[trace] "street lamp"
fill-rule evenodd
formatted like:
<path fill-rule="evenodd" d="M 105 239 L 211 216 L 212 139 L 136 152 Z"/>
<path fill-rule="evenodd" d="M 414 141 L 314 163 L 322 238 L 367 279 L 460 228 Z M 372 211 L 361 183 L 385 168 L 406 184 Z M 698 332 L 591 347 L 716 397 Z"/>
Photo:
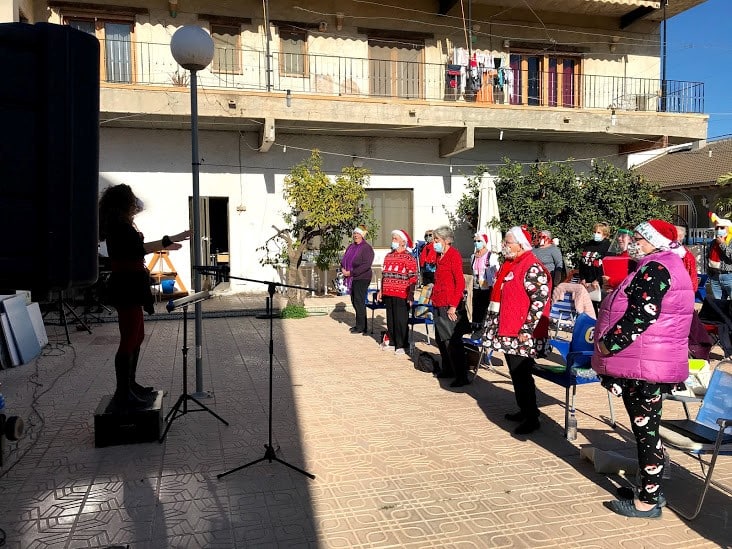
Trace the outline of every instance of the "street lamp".
<path fill-rule="evenodd" d="M 197 90 L 197 71 L 202 70 L 210 64 L 214 55 L 214 44 L 212 38 L 203 28 L 193 25 L 189 25 L 179 28 L 172 37 L 170 47 L 173 58 L 182 67 L 190 71 L 191 123 L 193 202 L 193 264 L 192 275 L 195 293 L 201 292 L 201 273 L 195 268 L 201 266 L 200 203 L 199 180 L 198 125 Z M 195 345 L 196 357 L 195 363 L 196 379 L 196 391 L 199 395 L 203 393 L 202 370 L 202 316 L 201 301 L 194 304 Z"/>

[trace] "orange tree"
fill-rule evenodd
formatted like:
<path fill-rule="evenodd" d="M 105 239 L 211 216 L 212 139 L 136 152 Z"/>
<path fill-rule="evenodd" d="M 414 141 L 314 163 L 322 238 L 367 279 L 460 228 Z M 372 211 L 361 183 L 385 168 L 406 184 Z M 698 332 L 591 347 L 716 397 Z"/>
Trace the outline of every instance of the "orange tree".
<path fill-rule="evenodd" d="M 476 229 L 480 180 L 484 177 L 494 177 L 500 214 L 500 229 L 504 231 L 513 225 L 525 225 L 538 229 L 548 229 L 559 238 L 563 253 L 575 258 L 583 243 L 591 237 L 593 223 L 604 221 L 609 223 L 612 230 L 622 227 L 633 227 L 642 221 L 652 218 L 671 219 L 671 209 L 658 194 L 658 188 L 631 171 L 618 168 L 606 162 L 596 162 L 589 172 L 576 172 L 570 163 L 541 162 L 526 166 L 507 159 L 494 176 L 486 166 L 478 166 L 473 175 L 469 177 L 465 193 L 458 203 L 452 222 Z"/>
<path fill-rule="evenodd" d="M 306 286 L 300 266 L 303 260 L 303 254 L 307 249 L 318 248 L 315 265 L 323 271 L 338 261 L 346 241 L 355 226 L 362 224 L 369 226 L 369 235 L 375 235 L 376 229 L 371 209 L 367 204 L 365 187 L 369 184 L 369 170 L 346 165 L 337 176 L 331 177 L 323 170 L 321 156 L 317 150 L 313 150 L 309 158 L 294 166 L 284 181 L 284 197 L 290 209 L 283 214 L 284 227 L 273 226 L 275 233 L 259 250 L 263 255 L 262 263 L 284 264 L 286 268 L 286 281 L 287 285 Z M 288 289 L 288 308 L 303 306 L 304 295 L 302 291 Z"/>

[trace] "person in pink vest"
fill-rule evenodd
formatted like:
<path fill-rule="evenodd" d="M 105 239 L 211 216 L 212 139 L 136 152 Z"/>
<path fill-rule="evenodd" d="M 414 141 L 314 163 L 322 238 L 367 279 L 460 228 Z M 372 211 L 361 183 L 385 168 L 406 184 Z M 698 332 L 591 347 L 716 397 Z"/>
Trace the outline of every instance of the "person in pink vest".
<path fill-rule="evenodd" d="M 530 235 L 525 228 L 513 227 L 507 231 L 503 241 L 502 252 L 504 261 L 494 283 L 489 306 L 484 345 L 496 351 L 503 352 L 510 372 L 519 411 L 505 414 L 505 418 L 520 423 L 513 431 L 517 434 L 527 434 L 537 430 L 540 426 L 534 379 L 532 373 L 540 340 L 545 340 L 548 334 L 548 317 L 552 282 L 550 273 L 533 253 Z"/>
<path fill-rule="evenodd" d="M 409 309 L 414 297 L 418 271 L 415 257 L 411 254 L 412 242 L 407 232 L 401 229 L 394 229 L 392 233 L 391 251 L 384 258 L 380 288 L 376 300 L 384 302 L 386 309 L 387 328 L 389 339 L 393 344 L 397 355 L 404 355 L 409 352 Z M 382 343 L 382 351 L 390 347 Z"/>
<path fill-rule="evenodd" d="M 605 504 L 614 512 L 627 517 L 656 518 L 662 516 L 659 500 L 664 462 L 664 450 L 659 434 L 663 396 L 688 377 L 688 340 L 694 307 L 694 293 L 689 275 L 682 261 L 676 228 L 666 221 L 654 219 L 636 226 L 629 253 L 637 262 L 636 270 L 627 276 L 616 289 L 603 300 L 595 329 L 595 341 L 592 365 L 606 388 L 617 396 L 622 396 L 636 440 L 640 479 L 637 495 L 632 499 L 618 499 Z"/>

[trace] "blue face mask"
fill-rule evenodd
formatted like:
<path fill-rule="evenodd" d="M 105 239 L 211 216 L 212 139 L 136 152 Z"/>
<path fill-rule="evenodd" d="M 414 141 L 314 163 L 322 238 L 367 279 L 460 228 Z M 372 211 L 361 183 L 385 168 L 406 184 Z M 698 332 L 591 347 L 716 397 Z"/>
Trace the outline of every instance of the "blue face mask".
<path fill-rule="evenodd" d="M 434 243 L 434 249 L 436 253 L 442 253 L 443 251 L 443 244 L 438 242 Z"/>
<path fill-rule="evenodd" d="M 485 247 L 485 243 L 481 241 L 476 241 L 478 242 L 474 242 L 474 247 L 476 251 L 483 249 Z"/>
<path fill-rule="evenodd" d="M 391 249 L 393 250 L 397 250 L 399 246 L 400 245 L 396 242 L 391 241 L 393 242 L 391 244 Z"/>
<path fill-rule="evenodd" d="M 717 229 L 716 234 L 717 237 L 719 237 L 723 238 L 727 236 L 727 229 L 725 228 L 719 228 L 721 229 Z"/>
<path fill-rule="evenodd" d="M 603 234 L 601 233 L 594 233 L 593 236 L 593 240 L 597 242 L 602 241 L 603 239 Z"/>

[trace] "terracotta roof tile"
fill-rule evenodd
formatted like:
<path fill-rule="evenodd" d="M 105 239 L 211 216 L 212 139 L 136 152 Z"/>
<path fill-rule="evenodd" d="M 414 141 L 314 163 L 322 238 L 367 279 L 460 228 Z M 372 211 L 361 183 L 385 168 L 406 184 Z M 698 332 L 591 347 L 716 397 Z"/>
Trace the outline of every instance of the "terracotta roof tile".
<path fill-rule="evenodd" d="M 667 153 L 644 163 L 634 168 L 635 172 L 641 174 L 646 180 L 660 185 L 662 189 L 696 188 L 716 185 L 716 181 L 720 175 L 732 172 L 732 138 L 708 143 L 705 147 L 694 150 L 684 150 Z"/>

